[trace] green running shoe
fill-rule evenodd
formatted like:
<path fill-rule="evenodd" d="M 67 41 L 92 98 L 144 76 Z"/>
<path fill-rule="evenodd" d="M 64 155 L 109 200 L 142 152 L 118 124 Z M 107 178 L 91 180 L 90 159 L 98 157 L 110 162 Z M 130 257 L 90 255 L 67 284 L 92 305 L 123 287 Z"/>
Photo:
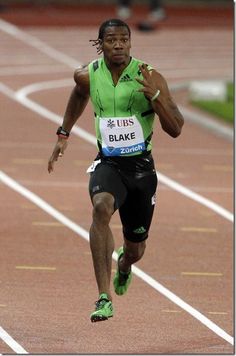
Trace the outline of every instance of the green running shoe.
<path fill-rule="evenodd" d="M 108 298 L 107 294 L 106 293 L 102 293 L 101 295 L 100 293 L 99 300 L 94 304 L 96 305 L 95 310 L 90 316 L 91 322 L 94 322 L 106 320 L 111 317 L 113 317 L 113 308 L 112 303 Z"/>
<path fill-rule="evenodd" d="M 122 295 L 126 293 L 129 286 L 131 282 L 132 276 L 132 272 L 130 271 L 129 273 L 125 273 L 119 270 L 118 262 L 124 253 L 124 251 L 123 247 L 120 247 L 118 251 L 118 255 L 117 268 L 113 281 L 114 288 L 117 295 Z"/>

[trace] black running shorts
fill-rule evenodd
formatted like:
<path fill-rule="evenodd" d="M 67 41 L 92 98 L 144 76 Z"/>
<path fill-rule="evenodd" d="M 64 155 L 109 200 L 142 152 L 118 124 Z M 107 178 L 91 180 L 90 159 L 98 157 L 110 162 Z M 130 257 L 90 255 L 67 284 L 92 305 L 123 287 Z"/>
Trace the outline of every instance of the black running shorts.
<path fill-rule="evenodd" d="M 89 185 L 89 190 L 91 199 L 96 194 L 102 192 L 108 192 L 113 195 L 115 202 L 114 210 L 118 209 L 123 227 L 123 234 L 126 239 L 133 242 L 141 242 L 148 238 L 148 233 L 152 219 L 155 203 L 155 199 L 157 184 L 157 178 L 153 160 L 150 153 L 146 156 L 138 157 L 128 157 L 102 158 L 100 163 L 96 166 L 95 171 L 91 173 Z"/>

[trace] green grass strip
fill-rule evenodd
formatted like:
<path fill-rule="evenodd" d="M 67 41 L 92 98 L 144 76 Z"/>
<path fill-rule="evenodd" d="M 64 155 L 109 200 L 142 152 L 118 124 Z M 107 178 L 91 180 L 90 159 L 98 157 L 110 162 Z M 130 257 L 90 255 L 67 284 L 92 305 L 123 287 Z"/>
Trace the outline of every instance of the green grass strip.
<path fill-rule="evenodd" d="M 215 101 L 203 100 L 191 101 L 191 104 L 210 113 L 223 120 L 226 122 L 233 124 L 234 120 L 234 88 L 233 83 L 227 83 L 227 97 L 225 101 Z"/>

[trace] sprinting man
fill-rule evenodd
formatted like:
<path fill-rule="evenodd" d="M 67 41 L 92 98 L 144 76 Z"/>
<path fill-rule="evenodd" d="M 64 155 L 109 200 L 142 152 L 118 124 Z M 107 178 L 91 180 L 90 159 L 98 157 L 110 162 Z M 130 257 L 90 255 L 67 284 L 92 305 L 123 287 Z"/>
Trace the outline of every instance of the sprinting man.
<path fill-rule="evenodd" d="M 157 114 L 163 130 L 174 138 L 180 135 L 184 120 L 170 94 L 166 81 L 162 75 L 140 60 L 134 58 L 130 55 L 131 43 L 131 35 L 129 26 L 124 22 L 118 19 L 112 19 L 104 22 L 100 27 L 98 37 L 93 43 L 97 48 L 98 54 L 103 54 L 102 58 L 96 59 L 86 66 L 75 70 L 74 77 L 75 85 L 68 102 L 62 125 L 57 131 L 58 139 L 48 163 L 48 169 L 49 173 L 53 171 L 55 161 L 65 153 L 71 129 L 83 112 L 90 97 L 95 114 L 95 128 L 97 140 L 98 154 L 88 171 L 90 172 L 89 190 L 93 208 L 90 232 L 90 245 L 99 296 L 95 308 L 90 317 L 92 322 L 105 320 L 113 316 L 112 294 L 110 285 L 112 264 L 112 254 L 114 250 L 114 239 L 109 225 L 113 214 L 118 209 L 122 225 L 124 241 L 123 246 L 119 248 L 117 267 L 113 282 L 115 293 L 120 296 L 127 292 L 132 276 L 132 264 L 140 260 L 144 254 L 155 203 L 155 198 L 157 183 L 157 177 L 151 152 L 152 148 L 152 137 L 155 114 Z"/>

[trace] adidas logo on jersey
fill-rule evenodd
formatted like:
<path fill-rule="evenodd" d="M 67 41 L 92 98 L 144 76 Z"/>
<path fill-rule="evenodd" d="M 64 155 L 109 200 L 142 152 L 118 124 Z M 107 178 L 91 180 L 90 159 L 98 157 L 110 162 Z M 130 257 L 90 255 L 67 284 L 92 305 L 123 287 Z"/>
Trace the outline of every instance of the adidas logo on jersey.
<path fill-rule="evenodd" d="M 124 82 L 133 81 L 133 78 L 132 80 L 128 74 L 124 75 L 120 80 L 120 82 Z"/>

